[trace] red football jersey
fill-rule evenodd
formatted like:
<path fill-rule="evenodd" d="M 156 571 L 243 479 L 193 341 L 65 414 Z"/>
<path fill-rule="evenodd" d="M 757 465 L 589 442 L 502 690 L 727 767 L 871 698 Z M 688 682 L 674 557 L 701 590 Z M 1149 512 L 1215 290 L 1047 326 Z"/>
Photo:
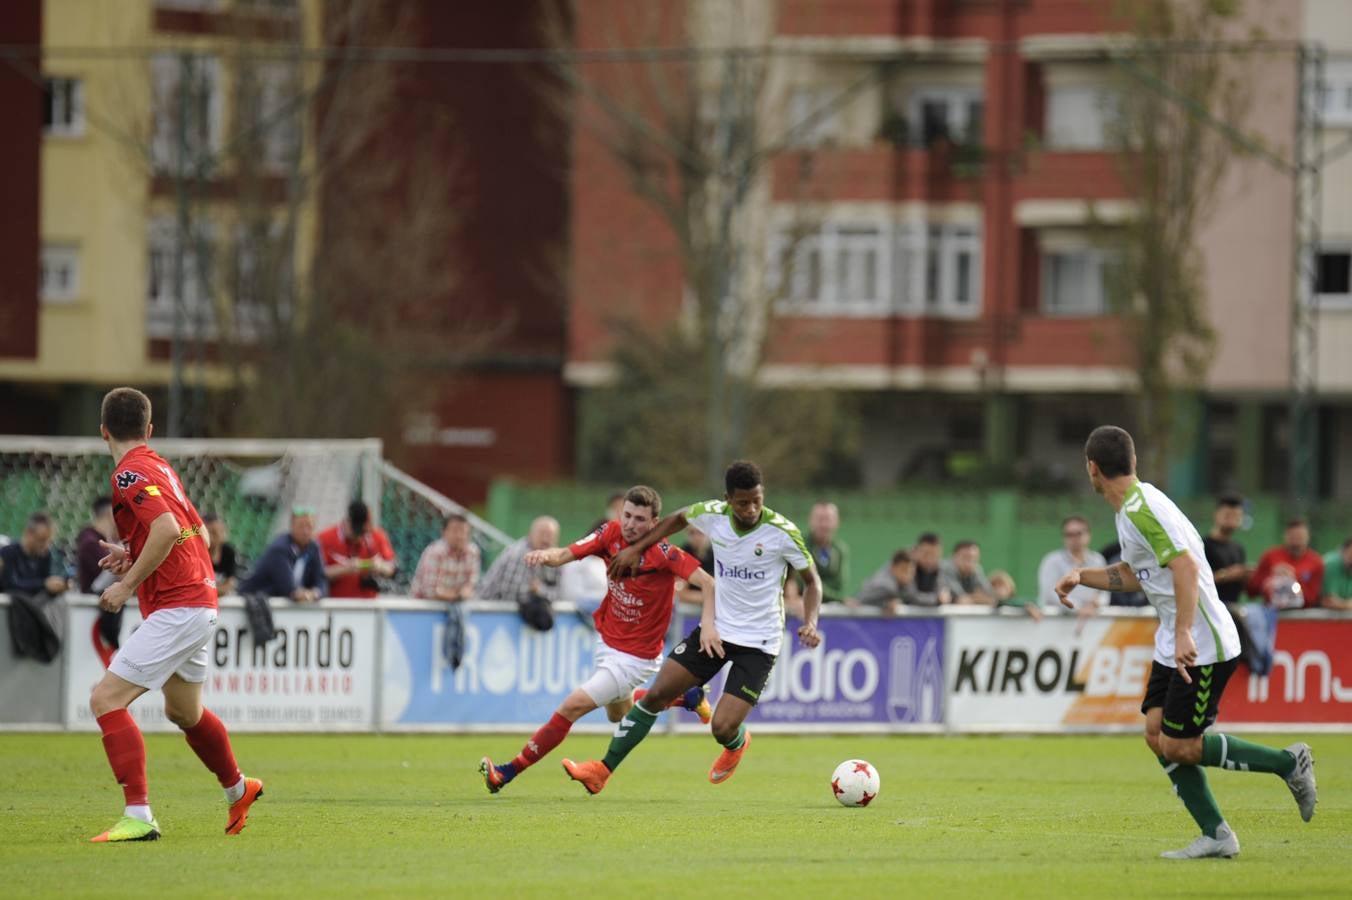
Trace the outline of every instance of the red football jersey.
<path fill-rule="evenodd" d="M 214 569 L 208 548 L 202 536 L 205 531 L 200 515 L 186 495 L 178 476 L 168 462 L 142 444 L 128 451 L 116 467 L 111 478 L 114 516 L 119 536 L 128 544 L 132 557 L 138 557 L 148 537 L 150 524 L 165 512 L 173 514 L 179 528 L 179 536 L 165 560 L 142 582 L 137 591 L 141 614 L 144 619 L 156 610 L 180 607 L 218 607 Z"/>
<path fill-rule="evenodd" d="M 602 603 L 594 615 L 597 630 L 608 646 L 644 659 L 660 657 L 671 617 L 676 578 L 687 579 L 701 565 L 696 558 L 662 540 L 644 553 L 637 574 L 620 580 L 608 579 L 608 590 Z M 584 538 L 570 545 L 569 549 L 575 559 L 597 555 L 607 562 L 629 543 L 623 537 L 619 522 L 612 520 Z"/>

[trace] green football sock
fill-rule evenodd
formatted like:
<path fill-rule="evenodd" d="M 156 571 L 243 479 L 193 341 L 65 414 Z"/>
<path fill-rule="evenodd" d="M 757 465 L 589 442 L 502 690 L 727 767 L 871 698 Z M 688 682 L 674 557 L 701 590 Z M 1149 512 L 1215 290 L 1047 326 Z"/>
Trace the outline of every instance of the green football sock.
<path fill-rule="evenodd" d="M 657 714 L 648 711 L 640 701 L 634 705 L 622 720 L 618 723 L 603 762 L 612 773 L 624 759 L 648 733 L 657 718 Z"/>
<path fill-rule="evenodd" d="M 1161 755 L 1158 760 L 1173 784 L 1176 793 L 1190 814 L 1206 836 L 1215 838 L 1217 828 L 1225 822 L 1207 783 L 1206 775 L 1200 766 L 1172 764 Z"/>
<path fill-rule="evenodd" d="M 745 742 L 746 728 L 744 724 L 738 726 L 737 732 L 732 739 L 723 745 L 728 750 L 734 751 L 743 746 Z"/>
<path fill-rule="evenodd" d="M 1290 774 L 1295 766 L 1295 758 L 1285 750 L 1273 748 L 1240 739 L 1231 735 L 1216 733 L 1207 733 L 1203 737 L 1202 765 L 1241 771 L 1251 771 L 1277 774 L 1284 777 Z"/>

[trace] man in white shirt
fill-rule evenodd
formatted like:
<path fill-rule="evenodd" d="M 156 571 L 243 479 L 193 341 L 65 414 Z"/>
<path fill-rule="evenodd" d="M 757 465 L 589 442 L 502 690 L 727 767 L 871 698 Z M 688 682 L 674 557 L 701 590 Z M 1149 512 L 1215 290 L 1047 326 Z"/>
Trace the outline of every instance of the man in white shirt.
<path fill-rule="evenodd" d="M 1056 611 L 1062 609 L 1055 589 L 1066 574 L 1077 568 L 1103 568 L 1107 565 L 1103 555 L 1089 548 L 1091 533 L 1088 521 L 1083 516 L 1071 515 L 1062 522 L 1061 529 L 1063 548 L 1049 552 L 1043 558 L 1038 569 L 1039 603 Z M 1100 608 L 1108 605 L 1109 597 L 1107 592 L 1080 585 L 1069 594 L 1072 607 L 1078 612 L 1081 622 L 1097 613 Z"/>
<path fill-rule="evenodd" d="M 1146 717 L 1144 737 L 1202 832 L 1188 847 L 1162 854 L 1166 858 L 1234 857 L 1240 851 L 1237 837 L 1224 819 L 1207 784 L 1203 766 L 1277 774 L 1290 789 L 1304 822 L 1312 818 L 1317 798 L 1310 745 L 1298 742 L 1281 751 L 1229 735 L 1208 732 L 1216 717 L 1223 691 L 1239 657 L 1239 640 L 1231 618 L 1218 596 L 1210 567 L 1206 565 L 1201 537 L 1188 519 L 1160 489 L 1137 479 L 1134 443 L 1125 429 L 1104 425 L 1091 433 L 1085 448 L 1087 470 L 1092 486 L 1116 509 L 1116 524 L 1123 560 L 1109 567 L 1072 569 L 1056 586 L 1056 594 L 1068 608 L 1070 594 L 1080 585 L 1108 591 L 1143 591 L 1159 616 L 1152 667 L 1141 710 Z"/>

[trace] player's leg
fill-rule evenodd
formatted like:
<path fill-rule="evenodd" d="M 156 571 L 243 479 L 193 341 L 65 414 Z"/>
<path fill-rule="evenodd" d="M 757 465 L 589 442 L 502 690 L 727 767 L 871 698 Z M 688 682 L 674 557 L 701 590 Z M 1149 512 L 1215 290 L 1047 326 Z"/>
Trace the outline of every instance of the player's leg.
<path fill-rule="evenodd" d="M 534 732 L 511 762 L 495 765 L 489 757 L 483 757 L 480 764 L 480 772 L 490 793 L 496 793 L 523 771 L 537 762 L 561 743 L 567 736 L 573 723 L 600 706 L 596 696 L 610 697 L 620 690 L 613 673 L 603 668 L 598 668 L 583 684 L 568 695 L 548 721 Z"/>
<path fill-rule="evenodd" d="M 1184 727 L 1182 710 L 1195 702 L 1194 692 L 1173 668 L 1154 662 L 1142 710 L 1146 717 L 1145 738 L 1174 787 L 1175 793 L 1203 833 L 1188 847 L 1162 854 L 1166 858 L 1234 857 L 1239 851 L 1239 841 L 1227 824 L 1210 789 L 1203 768 L 1185 761 L 1171 758 L 1169 752 L 1184 747 L 1185 739 L 1198 735 L 1185 733 L 1196 726 Z"/>
<path fill-rule="evenodd" d="M 711 733 L 724 749 L 710 768 L 709 779 L 711 783 L 722 783 L 732 776 L 750 744 L 750 733 L 743 724 L 766 686 L 776 658 L 756 649 L 741 647 L 725 643 L 724 648 L 732 662 L 723 693 L 712 717 Z"/>
<path fill-rule="evenodd" d="M 712 707 L 707 698 L 707 691 L 704 685 L 696 685 L 670 702 L 666 709 L 682 708 L 695 713 L 703 724 L 709 725 L 712 717 Z M 634 702 L 644 699 L 648 692 L 646 688 L 639 688 L 634 691 L 631 702 L 625 706 L 618 716 L 612 716 L 611 721 L 618 721 Z"/>
<path fill-rule="evenodd" d="M 160 832 L 149 807 L 145 749 L 142 733 L 127 709 L 129 705 L 149 689 L 133 682 L 110 670 L 104 675 L 91 694 L 90 707 L 102 732 L 102 741 L 111 769 L 124 794 L 124 816 L 116 825 L 93 839 L 98 842 L 158 839 Z M 126 646 L 134 646 L 130 638 Z"/>
<path fill-rule="evenodd" d="M 1296 801 L 1303 820 L 1308 822 L 1312 818 L 1317 800 L 1312 754 L 1308 743 L 1296 743 L 1285 749 L 1273 748 L 1227 734 L 1203 732 L 1194 736 L 1174 738 L 1165 733 L 1162 738 L 1162 755 L 1172 760 L 1196 765 L 1275 774 L 1284 780 Z M 1205 729 L 1214 723 L 1222 694 L 1237 665 L 1237 660 L 1189 669 L 1198 688 L 1188 722 Z"/>

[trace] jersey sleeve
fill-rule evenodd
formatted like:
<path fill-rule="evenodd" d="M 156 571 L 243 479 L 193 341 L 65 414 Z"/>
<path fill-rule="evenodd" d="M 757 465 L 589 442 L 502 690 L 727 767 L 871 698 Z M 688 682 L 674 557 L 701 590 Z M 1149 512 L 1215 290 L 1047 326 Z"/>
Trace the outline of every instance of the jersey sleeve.
<path fill-rule="evenodd" d="M 614 523 L 609 521 L 595 529 L 584 537 L 568 545 L 569 550 L 575 560 L 599 554 L 603 551 L 609 541 L 607 535 Z"/>
<path fill-rule="evenodd" d="M 1176 529 L 1170 529 L 1157 516 L 1142 496 L 1137 503 L 1129 503 L 1123 508 L 1129 521 L 1135 526 L 1150 547 L 1160 567 L 1167 567 L 1169 563 L 1187 551 L 1187 546 L 1181 534 L 1176 533 Z"/>
<path fill-rule="evenodd" d="M 115 491 L 138 522 L 148 528 L 151 523 L 163 513 L 172 511 L 162 492 L 166 487 L 156 482 L 147 470 L 138 466 L 127 466 L 117 470 L 113 476 L 113 486 Z"/>
<path fill-rule="evenodd" d="M 798 571 L 805 571 L 814 566 L 813 559 L 797 526 L 791 521 L 774 512 L 769 522 L 780 530 L 785 537 L 782 555 L 786 562 L 794 569 Z"/>
<path fill-rule="evenodd" d="M 657 547 L 664 557 L 664 567 L 681 579 L 688 581 L 693 572 L 701 567 L 699 560 L 692 555 L 675 546 L 664 543 Z"/>
<path fill-rule="evenodd" d="M 701 530 L 707 532 L 709 520 L 727 516 L 727 502 L 720 500 L 707 500 L 694 503 L 684 509 L 683 514 L 689 524 L 693 525 Z"/>

